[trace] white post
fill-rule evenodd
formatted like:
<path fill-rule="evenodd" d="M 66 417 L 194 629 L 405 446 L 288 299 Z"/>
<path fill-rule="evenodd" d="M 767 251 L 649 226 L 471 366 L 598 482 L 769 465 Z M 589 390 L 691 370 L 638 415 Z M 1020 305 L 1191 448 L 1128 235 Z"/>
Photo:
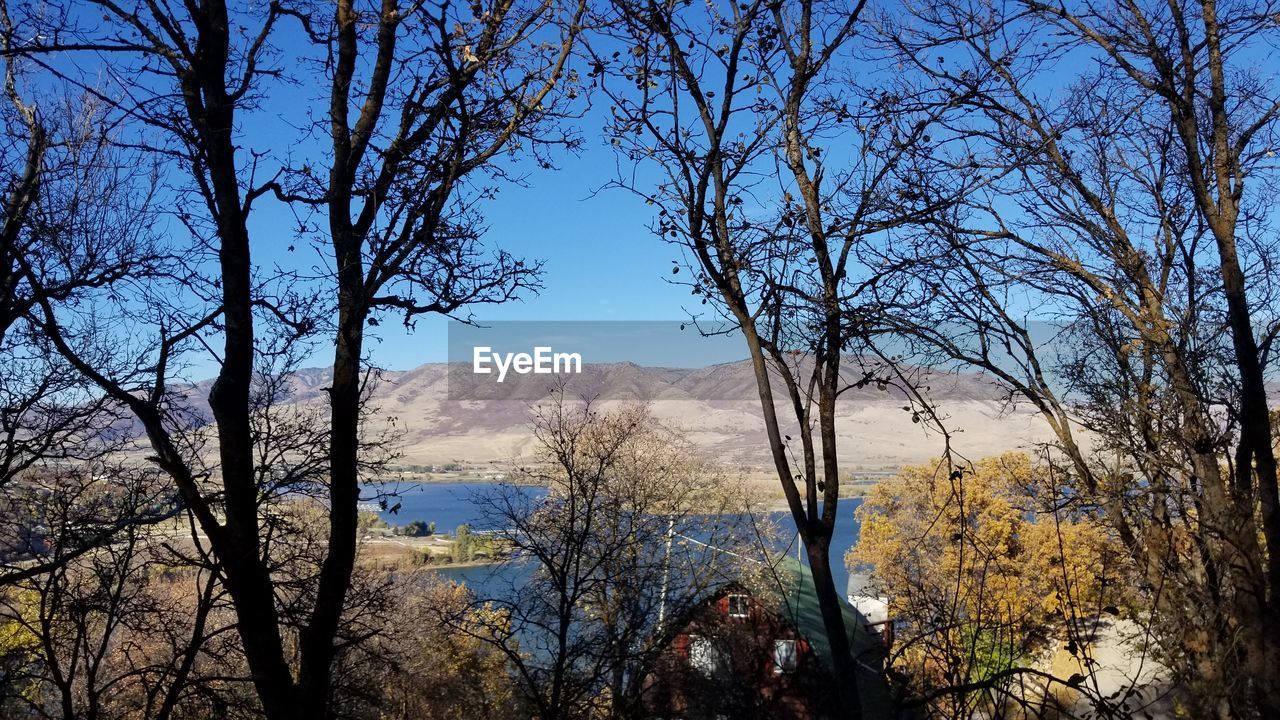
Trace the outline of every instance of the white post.
<path fill-rule="evenodd" d="M 674 531 L 674 517 L 668 519 L 668 526 L 665 553 L 663 567 L 663 576 L 660 593 L 660 605 L 658 615 L 657 627 L 660 633 L 664 625 L 665 613 L 665 606 L 668 592 L 669 574 L 669 569 L 672 547 Z"/>

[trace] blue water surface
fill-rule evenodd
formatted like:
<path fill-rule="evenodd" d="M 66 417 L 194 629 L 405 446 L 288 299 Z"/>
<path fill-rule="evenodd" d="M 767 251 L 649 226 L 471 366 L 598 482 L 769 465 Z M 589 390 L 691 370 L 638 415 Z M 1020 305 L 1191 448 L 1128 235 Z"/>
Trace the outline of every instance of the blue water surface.
<path fill-rule="evenodd" d="M 477 531 L 501 529 L 487 526 L 480 500 L 485 494 L 494 492 L 496 486 L 491 483 L 464 482 L 452 483 L 403 483 L 363 487 L 362 499 L 377 502 L 381 493 L 387 507 L 378 513 L 382 519 L 392 525 L 403 525 L 416 520 L 435 523 L 438 533 L 452 533 L 459 525 L 467 524 Z M 860 526 L 853 513 L 862 502 L 862 498 L 851 498 L 841 502 L 831 549 L 832 568 L 836 586 L 842 593 L 847 584 L 849 573 L 843 562 L 844 555 L 857 541 Z M 485 585 L 491 574 L 491 569 L 483 567 L 442 569 L 441 574 L 474 587 Z M 789 512 L 771 512 L 770 516 L 781 530 L 783 541 L 779 551 L 795 556 L 800 543 L 793 533 L 786 530 L 793 527 Z M 527 487 L 521 490 L 539 498 L 547 492 L 545 488 Z M 807 564 L 803 549 L 797 555 Z"/>

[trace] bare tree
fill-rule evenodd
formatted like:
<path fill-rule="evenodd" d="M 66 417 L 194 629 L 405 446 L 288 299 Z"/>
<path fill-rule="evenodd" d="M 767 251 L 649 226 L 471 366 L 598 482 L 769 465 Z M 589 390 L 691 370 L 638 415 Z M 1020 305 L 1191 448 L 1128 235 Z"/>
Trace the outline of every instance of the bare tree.
<path fill-rule="evenodd" d="M 485 720 L 516 720 L 530 716 L 520 701 L 506 654 L 482 638 L 492 630 L 504 631 L 500 610 L 473 606 L 474 596 L 468 587 L 445 580 L 430 569 L 399 573 L 390 588 L 396 610 L 388 617 L 393 626 L 384 636 L 389 662 L 378 663 L 376 676 L 368 678 L 378 695 L 358 716 L 385 720 L 444 720 L 464 716 Z M 466 631 L 458 632 L 454 623 L 440 623 L 441 615 L 465 624 Z"/>
<path fill-rule="evenodd" d="M 209 544 L 238 615 L 241 639 L 263 709 L 271 718 L 324 717 L 331 706 L 333 667 L 354 564 L 358 482 L 369 466 L 362 454 L 361 407 L 372 380 L 364 354 L 364 333 L 386 309 L 403 312 L 407 322 L 420 313 L 454 313 L 473 303 L 500 302 L 535 284 L 538 267 L 482 248 L 476 201 L 491 196 L 478 174 L 499 168 L 495 159 L 525 143 L 572 144 L 552 127 L 582 4 L 488 2 L 462 8 L 387 1 L 373 7 L 346 1 L 330 7 L 274 2 L 237 11 L 220 2 L 186 6 L 127 6 L 104 0 L 93 7 L 112 22 L 97 28 L 73 7 L 48 6 L 24 15 L 24 55 L 113 108 L 115 120 L 134 133 L 129 141 L 170 162 L 177 217 L 192 240 L 180 267 L 189 268 L 160 310 L 141 319 L 130 301 L 118 306 L 149 334 L 151 342 L 126 363 L 102 352 L 103 336 L 71 329 L 54 307 L 42 306 L 43 331 L 72 365 L 140 421 L 160 467 L 170 476 Z M 283 454 L 262 453 L 261 409 L 281 398 L 271 381 L 289 371 L 327 328 L 335 345 L 328 428 Z M 268 499 L 299 485 L 322 489 L 328 503 L 328 536 L 311 592 L 281 592 L 270 551 L 274 538 Z M 329 88 L 327 117 L 314 126 L 332 141 L 319 156 L 299 161 L 289 153 L 259 149 L 240 124 L 291 82 L 319 80 Z M 301 239 L 313 238 L 308 209 L 326 214 L 325 268 L 316 273 L 255 265 L 250 227 L 255 204 L 276 198 L 299 208 Z M 172 407 L 170 368 L 205 349 L 219 369 L 208 398 L 216 434 L 216 460 L 199 454 L 205 435 L 190 434 Z M 298 631 L 296 675 L 285 628 Z M 280 29 L 287 24 L 301 29 L 290 38 Z M 105 87 L 94 80 L 99 71 L 111 78 Z"/>
<path fill-rule="evenodd" d="M 92 509 L 105 515 L 145 516 L 148 507 L 169 505 L 167 486 L 152 469 L 138 470 L 120 466 L 110 468 L 113 484 L 65 482 L 39 500 L 51 560 L 47 571 L 14 581 L 0 598 L 0 620 L 28 658 L 19 671 L 7 678 L 17 716 L 43 718 L 92 718 L 137 717 L 161 720 L 189 713 L 230 709 L 237 685 L 246 686 L 241 653 L 226 639 L 234 633 L 234 624 L 213 571 L 199 568 L 173 569 L 176 558 L 168 543 L 187 529 L 180 521 L 161 529 L 133 522 L 115 531 L 108 540 L 85 552 L 80 551 L 80 537 L 87 532 L 81 519 Z M 252 704 L 241 704 L 241 710 L 252 710 Z"/>
<path fill-rule="evenodd" d="M 1019 1 L 989 8 L 942 1 L 914 4 L 903 21 L 890 23 L 885 38 L 937 100 L 966 108 L 969 116 L 917 149 L 935 162 L 922 176 L 921 193 L 966 198 L 924 224 L 919 242 L 889 247 L 884 258 L 913 266 L 913 281 L 890 285 L 914 315 L 903 328 L 943 357 L 987 370 L 1045 417 L 1075 475 L 1075 486 L 1062 500 L 1101 508 L 1142 572 L 1163 651 L 1206 715 L 1242 717 L 1276 714 L 1278 533 L 1274 454 L 1265 383 L 1275 325 L 1274 242 L 1267 196 L 1272 190 L 1277 96 L 1251 58 L 1268 52 L 1275 39 L 1274 8 L 1265 2 L 1225 7 L 1211 1 L 1145 7 L 1126 3 L 1072 6 Z M 1058 329 L 1030 322 L 1036 317 L 1057 320 Z"/>
<path fill-rule="evenodd" d="M 286 200 L 323 209 L 336 270 L 337 321 L 330 416 L 332 439 L 329 449 L 330 547 L 319 581 L 317 607 L 304 633 L 300 683 L 325 674 L 332 659 L 332 637 L 340 617 L 356 554 L 360 420 L 365 328 L 386 311 L 402 313 L 406 327 L 422 313 L 450 314 L 478 304 L 503 302 L 536 285 L 539 268 L 500 251 L 490 258 L 480 243 L 480 218 L 474 205 L 487 196 L 476 176 L 491 168 L 494 157 L 522 141 L 537 151 L 553 145 L 573 145 L 571 137 L 556 135 L 553 91 L 563 82 L 585 5 L 582 0 L 563 9 L 555 2 L 518 3 L 499 0 L 463 10 L 384 1 L 379 10 L 361 10 L 355 2 L 338 2 L 331 32 L 314 37 L 336 61 L 332 71 L 327 128 L 333 152 L 328 178 L 318 178 L 307 170 L 290 170 L 291 191 L 276 190 Z M 368 78 L 357 80 L 362 41 L 370 44 Z"/>
<path fill-rule="evenodd" d="M 614 718 L 647 717 L 646 681 L 678 627 L 676 621 L 708 598 L 713 589 L 761 565 L 768 534 L 758 525 L 751 491 L 702 459 L 674 433 L 660 426 L 642 405 L 606 410 L 558 397 L 536 410 L 532 428 L 538 444 L 534 459 L 512 475 L 515 481 L 479 498 L 487 522 L 514 551 L 501 573 L 511 581 L 486 583 L 495 590 L 479 593 L 474 605 L 485 608 L 498 623 L 474 629 L 474 614 L 454 615 L 453 626 L 498 647 L 507 655 L 527 704 L 541 718 L 572 718 L 601 713 Z"/>
<path fill-rule="evenodd" d="M 594 71 L 613 103 L 611 141 L 637 172 L 626 171 L 615 184 L 638 193 L 658 209 L 654 232 L 682 250 L 693 295 L 715 310 L 701 319 L 724 320 L 743 335 L 754 368 L 775 470 L 812 566 L 847 714 L 859 716 L 855 673 L 830 566 L 830 541 L 839 515 L 840 481 L 835 414 L 837 396 L 850 387 L 900 385 L 918 419 L 935 420 L 908 372 L 883 359 L 873 343 L 881 310 L 869 293 L 883 269 L 862 266 L 856 248 L 927 209 L 911 189 L 911 147 L 948 108 L 918 104 L 882 76 L 860 82 L 855 65 L 864 4 L 803 0 L 796 2 L 713 3 L 704 7 L 676 2 L 614 2 L 621 52 L 597 52 Z"/>
<path fill-rule="evenodd" d="M 101 107 L 86 97 L 38 94 L 40 79 L 13 50 L 20 40 L 5 8 L 0 7 L 0 45 L 4 66 L 4 100 L 0 107 L 4 134 L 0 147 L 5 166 L 0 224 L 0 367 L 0 499 L 9 509 L 0 523 L 0 586 L 50 570 L 55 559 L 41 551 L 40 531 L 30 523 L 38 507 L 17 506 L 55 478 L 63 491 L 90 492 L 96 473 L 84 471 L 128 443 L 128 429 L 119 426 L 120 408 L 99 393 L 60 358 L 31 315 L 44 303 L 59 307 L 73 306 L 94 292 L 125 285 L 128 277 L 145 277 L 155 271 L 164 252 L 146 224 L 154 209 L 155 178 L 133 153 L 112 147 L 109 135 L 97 126 Z M 148 519 L 116 516 L 101 506 L 101 514 L 83 517 L 78 546 L 63 545 L 57 563 L 104 542 L 124 524 Z"/>

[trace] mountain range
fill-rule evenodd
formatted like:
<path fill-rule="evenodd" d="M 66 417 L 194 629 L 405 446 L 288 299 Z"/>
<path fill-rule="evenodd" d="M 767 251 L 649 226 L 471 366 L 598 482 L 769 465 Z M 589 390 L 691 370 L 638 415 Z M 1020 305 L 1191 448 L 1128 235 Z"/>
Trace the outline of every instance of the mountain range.
<path fill-rule="evenodd" d="M 529 425 L 531 408 L 548 399 L 557 385 L 550 375 L 509 376 L 503 386 L 476 384 L 467 367 L 432 362 L 407 371 L 385 372 L 373 390 L 368 423 L 377 431 L 393 423 L 402 436 L 403 463 L 416 465 L 500 463 L 530 453 L 533 441 Z M 654 416 L 678 430 L 710 456 L 739 466 L 764 467 L 770 458 L 755 377 L 747 360 L 691 369 L 644 367 L 629 363 L 584 364 L 581 374 L 570 376 L 563 389 L 570 397 L 589 397 L 603 407 L 638 401 L 647 403 Z M 857 470 L 884 471 L 936 457 L 944 445 L 941 435 L 913 419 L 914 411 L 905 394 L 893 386 L 871 381 L 843 392 L 837 404 L 837 441 L 842 466 Z M 1001 391 L 991 380 L 980 375 L 951 373 L 927 376 L 928 398 L 945 420 L 955 450 L 972 459 L 1026 446 L 1048 438 L 1048 429 L 1026 406 L 1009 408 Z M 291 376 L 292 401 L 305 404 L 323 403 L 330 375 L 327 369 L 304 369 Z M 850 369 L 848 382 L 853 385 L 863 374 Z"/>

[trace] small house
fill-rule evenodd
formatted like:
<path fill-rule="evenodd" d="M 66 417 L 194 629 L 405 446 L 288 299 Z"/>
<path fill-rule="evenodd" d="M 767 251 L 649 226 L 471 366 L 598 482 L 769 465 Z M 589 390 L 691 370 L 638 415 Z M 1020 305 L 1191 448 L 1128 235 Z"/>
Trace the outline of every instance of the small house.
<path fill-rule="evenodd" d="M 663 718 L 748 720 L 768 718 L 782 720 L 819 720 L 839 717 L 832 657 L 810 570 L 797 561 L 789 558 L 778 561 L 772 572 L 750 583 L 732 583 L 719 588 L 694 611 L 679 619 L 669 642 L 647 682 L 646 695 L 652 715 Z M 879 634 L 868 628 L 866 618 L 850 605 L 842 601 L 842 611 L 859 674 L 859 687 L 866 718 L 888 717 L 888 693 L 882 672 L 885 650 Z"/>

